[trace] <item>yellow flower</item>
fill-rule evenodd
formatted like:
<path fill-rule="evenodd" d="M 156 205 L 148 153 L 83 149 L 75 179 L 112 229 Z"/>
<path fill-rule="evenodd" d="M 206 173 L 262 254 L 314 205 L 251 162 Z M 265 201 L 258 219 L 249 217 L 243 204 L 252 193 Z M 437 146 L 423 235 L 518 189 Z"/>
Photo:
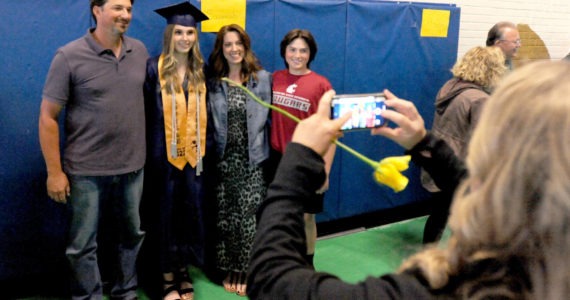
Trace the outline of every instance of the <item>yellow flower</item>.
<path fill-rule="evenodd" d="M 374 173 L 374 177 L 377 182 L 384 184 L 392 188 L 394 192 L 398 192 L 402 191 L 406 187 L 408 183 L 408 179 L 400 173 L 408 168 L 411 156 L 407 155 L 406 156 L 388 157 L 380 161 Z"/>

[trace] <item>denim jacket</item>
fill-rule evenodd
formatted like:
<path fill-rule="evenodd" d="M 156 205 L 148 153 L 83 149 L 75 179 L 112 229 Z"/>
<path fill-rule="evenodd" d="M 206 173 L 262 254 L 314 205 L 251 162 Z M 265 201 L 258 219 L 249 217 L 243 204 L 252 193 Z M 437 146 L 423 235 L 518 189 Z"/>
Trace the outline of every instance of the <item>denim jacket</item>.
<path fill-rule="evenodd" d="M 248 139 L 249 159 L 250 163 L 258 165 L 262 162 L 269 158 L 270 146 L 270 141 L 269 137 L 270 129 L 270 114 L 269 109 L 264 107 L 253 99 L 248 95 L 246 101 L 247 127 Z M 212 113 L 209 117 L 213 121 L 215 148 L 219 159 L 223 158 L 227 140 L 227 116 L 228 104 L 226 96 L 227 95 L 228 83 L 223 81 L 219 82 L 214 78 L 208 79 L 208 99 Z M 247 83 L 246 87 L 262 100 L 270 105 L 272 97 L 272 77 L 270 73 L 264 70 L 257 72 L 257 81 L 251 76 Z"/>

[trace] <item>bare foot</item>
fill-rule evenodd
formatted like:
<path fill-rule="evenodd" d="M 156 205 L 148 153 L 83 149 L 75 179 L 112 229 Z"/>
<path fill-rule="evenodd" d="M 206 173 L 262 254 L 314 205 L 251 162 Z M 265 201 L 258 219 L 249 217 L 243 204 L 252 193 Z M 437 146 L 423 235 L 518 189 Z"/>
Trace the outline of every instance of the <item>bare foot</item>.
<path fill-rule="evenodd" d="M 232 293 L 236 292 L 238 287 L 239 281 L 239 273 L 233 272 L 232 273 L 231 287 L 230 289 Z"/>
<path fill-rule="evenodd" d="M 224 289 L 228 292 L 232 293 L 236 292 L 235 279 L 235 273 L 230 271 L 227 275 L 223 282 Z"/>
<path fill-rule="evenodd" d="M 164 296 L 163 300 L 180 300 L 181 298 L 177 290 L 178 289 L 173 289 L 165 295 Z"/>
<path fill-rule="evenodd" d="M 240 272 L 238 278 L 237 282 L 238 282 L 236 290 L 236 294 L 240 296 L 246 296 L 247 278 L 245 273 L 244 272 Z"/>
<path fill-rule="evenodd" d="M 182 300 L 192 300 L 194 297 L 194 291 L 192 283 L 188 275 L 188 272 L 186 268 L 184 268 L 179 270 L 178 276 L 179 276 L 178 280 L 180 285 L 179 288 L 179 292 Z"/>
<path fill-rule="evenodd" d="M 180 287 L 181 299 L 184 300 L 193 300 L 194 298 L 194 291 L 192 283 L 188 282 L 181 282 Z"/>

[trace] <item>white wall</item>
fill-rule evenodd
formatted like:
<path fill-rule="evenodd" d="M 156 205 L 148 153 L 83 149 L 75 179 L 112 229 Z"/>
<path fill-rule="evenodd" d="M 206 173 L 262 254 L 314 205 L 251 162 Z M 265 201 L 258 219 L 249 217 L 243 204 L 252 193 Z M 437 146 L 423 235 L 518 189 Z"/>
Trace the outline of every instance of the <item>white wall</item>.
<path fill-rule="evenodd" d="M 526 24 L 537 35 L 520 33 L 523 44 L 519 52 L 522 59 L 535 59 L 539 57 L 544 57 L 543 49 L 539 51 L 538 46 L 545 48 L 539 40 L 543 41 L 551 59 L 560 59 L 570 52 L 570 0 L 536 0 L 532 1 L 516 0 L 459 0 L 453 1 L 431 0 L 418 0 L 422 2 L 454 4 L 461 9 L 458 57 L 462 57 L 464 53 L 474 46 L 484 46 L 488 30 L 496 23 L 500 21 L 509 21 L 517 25 Z"/>

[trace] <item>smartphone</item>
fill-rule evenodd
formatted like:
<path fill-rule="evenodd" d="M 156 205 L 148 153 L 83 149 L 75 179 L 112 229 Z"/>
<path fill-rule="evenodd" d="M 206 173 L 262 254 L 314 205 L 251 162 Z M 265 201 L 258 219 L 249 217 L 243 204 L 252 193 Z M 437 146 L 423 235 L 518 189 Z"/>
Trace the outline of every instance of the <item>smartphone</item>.
<path fill-rule="evenodd" d="M 375 93 L 373 94 L 353 94 L 335 95 L 332 100 L 330 113 L 331 119 L 336 119 L 351 111 L 352 111 L 352 116 L 340 129 L 344 131 L 363 130 L 383 126 L 386 120 L 380 114 L 386 109 L 385 100 L 385 95 L 382 93 Z"/>

